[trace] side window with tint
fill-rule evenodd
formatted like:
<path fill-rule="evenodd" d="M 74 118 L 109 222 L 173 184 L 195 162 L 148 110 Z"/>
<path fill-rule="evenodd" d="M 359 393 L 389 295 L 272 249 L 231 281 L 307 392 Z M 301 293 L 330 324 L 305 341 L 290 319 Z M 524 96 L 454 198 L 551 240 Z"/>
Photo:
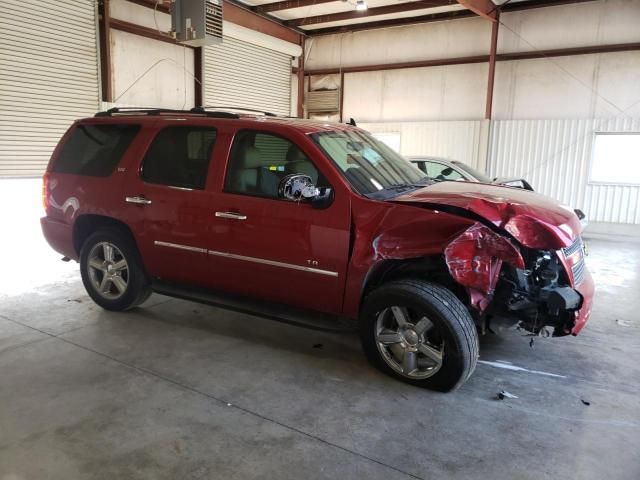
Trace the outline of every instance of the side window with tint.
<path fill-rule="evenodd" d="M 463 178 L 461 174 L 453 168 L 438 162 L 427 162 L 427 167 L 428 171 L 427 175 L 432 178 L 443 180 L 453 180 L 451 181 L 459 180 Z"/>
<path fill-rule="evenodd" d="M 65 143 L 58 158 L 52 168 L 53 172 L 102 177 L 109 176 L 118 164 L 140 127 L 136 125 L 108 124 L 79 124 L 74 129 Z"/>
<path fill-rule="evenodd" d="M 270 198 L 278 198 L 278 187 L 280 182 L 285 176 L 296 173 L 307 175 L 311 178 L 314 184 L 318 185 L 319 174 L 312 162 L 295 144 L 284 138 L 266 133 L 251 131 L 241 131 L 235 137 L 229 159 L 225 181 L 225 192 L 262 196 Z"/>
<path fill-rule="evenodd" d="M 142 168 L 142 177 L 145 182 L 149 183 L 195 189 L 205 189 L 210 156 L 216 139 L 216 130 L 209 127 L 165 127 L 155 137 L 144 158 Z"/>

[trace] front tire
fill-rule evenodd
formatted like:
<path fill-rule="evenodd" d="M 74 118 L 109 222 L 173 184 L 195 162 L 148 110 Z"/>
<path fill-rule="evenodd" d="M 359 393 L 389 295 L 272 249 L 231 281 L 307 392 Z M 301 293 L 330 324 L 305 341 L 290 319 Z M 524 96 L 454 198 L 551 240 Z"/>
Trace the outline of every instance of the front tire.
<path fill-rule="evenodd" d="M 129 234 L 121 229 L 110 228 L 97 231 L 89 236 L 83 244 L 80 254 L 80 265 L 82 280 L 86 290 L 95 303 L 107 310 L 114 311 L 122 311 L 135 307 L 148 298 L 151 292 L 149 281 L 143 266 L 135 243 Z"/>
<path fill-rule="evenodd" d="M 406 279 L 390 282 L 374 290 L 365 300 L 360 323 L 360 337 L 367 358 L 375 367 L 391 376 L 410 384 L 439 391 L 449 391 L 457 389 L 470 377 L 476 366 L 479 349 L 478 334 L 472 318 L 466 307 L 451 291 L 439 285 L 420 280 Z"/>

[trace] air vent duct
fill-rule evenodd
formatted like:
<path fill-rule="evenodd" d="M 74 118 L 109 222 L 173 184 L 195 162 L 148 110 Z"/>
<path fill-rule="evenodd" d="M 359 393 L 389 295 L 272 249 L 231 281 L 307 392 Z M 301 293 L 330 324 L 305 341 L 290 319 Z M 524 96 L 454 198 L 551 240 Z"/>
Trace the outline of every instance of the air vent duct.
<path fill-rule="evenodd" d="M 172 29 L 175 34 L 177 42 L 194 47 L 202 47 L 208 45 L 217 44 L 222 42 L 223 29 L 223 7 L 222 0 L 176 0 L 172 8 Z"/>
<path fill-rule="evenodd" d="M 340 89 L 334 89 L 332 90 L 320 90 L 307 92 L 306 97 L 306 109 L 308 113 L 334 113 L 340 110 Z"/>

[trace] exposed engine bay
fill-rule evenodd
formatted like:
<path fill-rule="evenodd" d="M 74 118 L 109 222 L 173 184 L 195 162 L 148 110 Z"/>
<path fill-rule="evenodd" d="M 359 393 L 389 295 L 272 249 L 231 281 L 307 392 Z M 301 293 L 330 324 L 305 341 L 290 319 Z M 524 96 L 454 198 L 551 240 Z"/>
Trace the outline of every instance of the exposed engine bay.
<path fill-rule="evenodd" d="M 583 300 L 581 295 L 571 287 L 567 274 L 559 259 L 563 252 L 539 251 L 526 252 L 525 269 L 517 269 L 507 265 L 502 269 L 490 309 L 497 314 L 515 315 L 520 321 L 520 326 L 531 333 L 539 334 L 552 329 L 552 336 L 563 336 L 571 333 L 575 323 L 575 312 L 581 308 Z"/>

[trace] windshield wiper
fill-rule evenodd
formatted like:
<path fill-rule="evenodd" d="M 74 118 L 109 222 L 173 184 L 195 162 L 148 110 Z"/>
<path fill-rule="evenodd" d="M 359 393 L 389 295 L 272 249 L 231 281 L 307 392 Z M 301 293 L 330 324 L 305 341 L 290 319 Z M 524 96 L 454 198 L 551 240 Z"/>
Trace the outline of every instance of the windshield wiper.
<path fill-rule="evenodd" d="M 400 183 L 396 184 L 392 184 L 383 188 L 383 190 L 394 190 L 399 191 L 406 190 L 414 188 L 420 188 L 424 185 L 409 184 L 403 183 Z"/>
<path fill-rule="evenodd" d="M 431 178 L 426 176 L 414 183 L 402 183 L 392 184 L 384 188 L 384 190 L 405 190 L 413 188 L 422 188 L 435 180 Z"/>

